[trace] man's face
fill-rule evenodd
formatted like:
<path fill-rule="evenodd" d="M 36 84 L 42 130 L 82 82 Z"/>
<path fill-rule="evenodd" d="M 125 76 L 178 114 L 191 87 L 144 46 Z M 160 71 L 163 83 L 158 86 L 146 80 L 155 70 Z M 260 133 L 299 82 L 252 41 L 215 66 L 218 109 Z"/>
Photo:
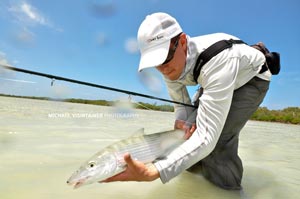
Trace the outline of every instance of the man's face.
<path fill-rule="evenodd" d="M 173 80 L 177 80 L 181 75 L 185 65 L 186 57 L 186 39 L 184 34 L 181 34 L 175 42 L 171 42 L 169 53 L 167 58 L 165 62 L 162 64 L 156 67 L 167 79 Z"/>

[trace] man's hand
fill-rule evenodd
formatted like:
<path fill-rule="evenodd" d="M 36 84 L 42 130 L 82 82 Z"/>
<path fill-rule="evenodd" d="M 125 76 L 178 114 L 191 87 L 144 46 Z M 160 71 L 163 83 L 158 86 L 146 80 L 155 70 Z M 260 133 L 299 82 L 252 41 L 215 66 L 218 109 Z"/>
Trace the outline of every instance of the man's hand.
<path fill-rule="evenodd" d="M 151 181 L 155 180 L 159 177 L 159 173 L 155 166 L 152 164 L 149 166 L 147 166 L 143 163 L 132 159 L 130 155 L 128 153 L 124 155 L 124 159 L 127 164 L 127 167 L 125 171 L 121 173 L 100 182 L 105 182 L 124 181 Z"/>
<path fill-rule="evenodd" d="M 266 47 L 263 42 L 259 42 L 253 45 L 250 45 L 254 48 L 255 48 L 260 51 L 265 55 L 269 53 L 269 51 Z"/>
<path fill-rule="evenodd" d="M 181 129 L 185 131 L 185 134 L 184 139 L 189 139 L 196 129 L 196 127 L 197 129 L 196 124 L 187 124 L 187 122 L 180 120 L 176 120 L 175 123 L 174 128 L 177 129 Z"/>

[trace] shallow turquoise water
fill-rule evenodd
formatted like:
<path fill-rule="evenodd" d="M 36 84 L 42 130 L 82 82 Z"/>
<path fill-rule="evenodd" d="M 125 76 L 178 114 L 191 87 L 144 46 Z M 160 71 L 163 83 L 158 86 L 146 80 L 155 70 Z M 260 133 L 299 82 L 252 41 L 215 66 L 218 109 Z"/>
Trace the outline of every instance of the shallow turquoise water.
<path fill-rule="evenodd" d="M 159 180 L 149 183 L 141 183 L 135 182 L 125 183 L 93 184 L 74 190 L 66 184 L 66 180 L 77 167 L 84 161 L 102 148 L 119 139 L 127 137 L 140 128 L 145 128 L 146 134 L 171 129 L 173 125 L 173 113 L 169 113 L 141 110 L 125 113 L 116 112 L 115 108 L 80 104 L 0 97 L 0 174 L 1 178 L 0 185 L 0 198 L 7 199 L 70 198 L 74 199 L 79 198 L 142 198 L 220 198 L 224 199 L 247 198 L 289 198 L 293 199 L 299 197 L 300 191 L 300 156 L 300 126 L 272 123 L 249 121 L 241 133 L 240 148 L 240 155 L 243 160 L 244 168 L 243 191 L 225 191 L 214 186 L 205 180 L 202 176 L 184 172 L 170 182 L 164 185 Z"/>

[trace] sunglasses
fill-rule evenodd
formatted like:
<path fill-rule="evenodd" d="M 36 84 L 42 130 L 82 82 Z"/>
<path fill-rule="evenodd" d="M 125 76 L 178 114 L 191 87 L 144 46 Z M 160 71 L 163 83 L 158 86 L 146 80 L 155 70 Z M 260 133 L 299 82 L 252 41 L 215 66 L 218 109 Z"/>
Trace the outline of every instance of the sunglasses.
<path fill-rule="evenodd" d="M 176 51 L 179 41 L 180 38 L 179 35 L 175 42 L 172 48 L 169 50 L 168 55 L 166 59 L 161 65 L 162 65 L 166 64 L 172 60 Z"/>

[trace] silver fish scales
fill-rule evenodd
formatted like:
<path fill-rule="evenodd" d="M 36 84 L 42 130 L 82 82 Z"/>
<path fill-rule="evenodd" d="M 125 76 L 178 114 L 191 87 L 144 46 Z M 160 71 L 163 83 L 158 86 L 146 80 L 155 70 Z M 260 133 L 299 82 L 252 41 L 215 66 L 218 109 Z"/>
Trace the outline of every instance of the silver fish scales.
<path fill-rule="evenodd" d="M 97 153 L 84 163 L 79 169 L 74 172 L 68 180 L 67 183 L 77 188 L 83 185 L 90 184 L 96 182 L 102 181 L 119 173 L 120 173 L 126 169 L 126 164 L 123 158 L 126 153 L 129 153 L 133 159 L 137 160 L 146 164 L 153 162 L 158 159 L 164 157 L 177 147 L 184 142 L 184 132 L 181 130 L 173 130 L 167 131 L 146 135 L 144 133 L 142 129 L 139 132 L 130 137 L 126 139 L 121 140 L 108 146 Z"/>

